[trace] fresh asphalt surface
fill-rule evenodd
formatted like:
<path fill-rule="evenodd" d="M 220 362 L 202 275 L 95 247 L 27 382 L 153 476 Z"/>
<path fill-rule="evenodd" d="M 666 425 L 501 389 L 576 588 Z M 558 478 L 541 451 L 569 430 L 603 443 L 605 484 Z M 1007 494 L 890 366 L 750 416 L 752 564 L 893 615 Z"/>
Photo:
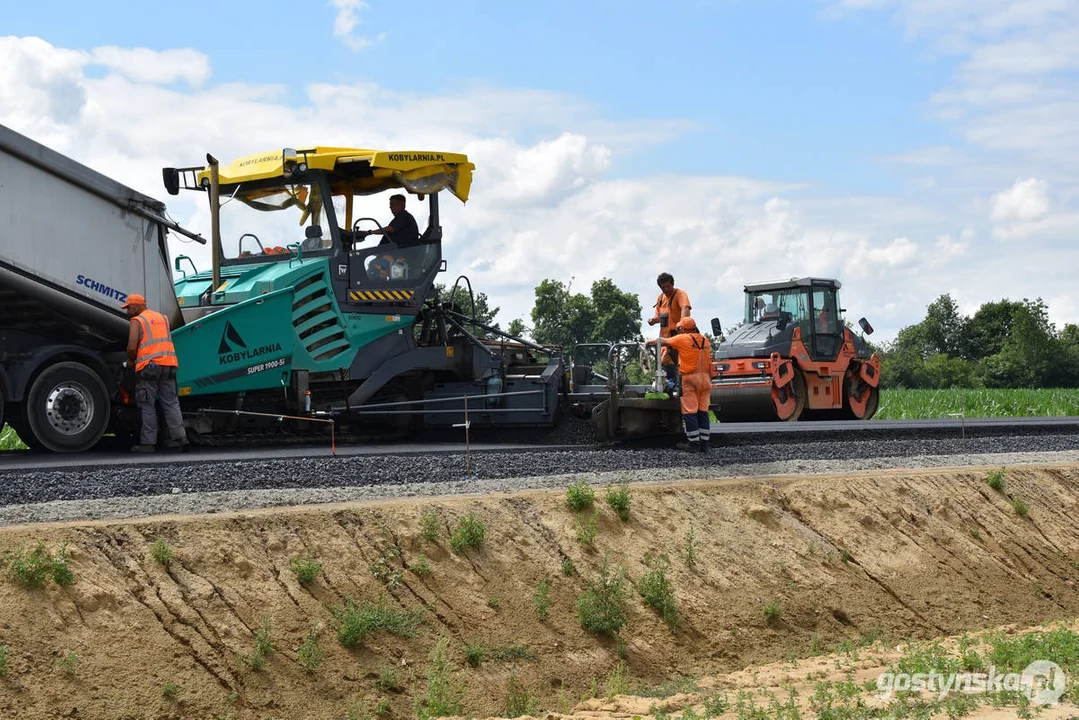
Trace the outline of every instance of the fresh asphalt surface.
<path fill-rule="evenodd" d="M 1057 417 L 993 418 L 955 418 L 924 420 L 822 421 L 786 423 L 770 422 L 717 424 L 712 427 L 714 447 L 805 443 L 933 438 L 942 440 L 983 439 L 995 436 L 1073 435 L 1079 448 L 1079 416 Z M 461 453 L 465 451 L 464 433 L 458 442 L 427 440 L 338 445 L 332 450 L 329 442 L 305 445 L 247 447 L 194 447 L 188 452 L 162 451 L 152 454 L 110 451 L 64 454 L 11 451 L 0 452 L 0 473 L 24 470 L 40 471 L 112 466 L 165 465 L 287 459 L 369 456 L 377 457 Z M 550 444 L 541 442 L 486 442 L 482 440 L 470 442 L 470 451 L 477 454 L 524 452 L 566 452 L 596 450 L 599 446 L 583 442 Z M 669 447 L 680 438 L 668 436 L 615 444 L 616 448 L 635 449 Z"/>

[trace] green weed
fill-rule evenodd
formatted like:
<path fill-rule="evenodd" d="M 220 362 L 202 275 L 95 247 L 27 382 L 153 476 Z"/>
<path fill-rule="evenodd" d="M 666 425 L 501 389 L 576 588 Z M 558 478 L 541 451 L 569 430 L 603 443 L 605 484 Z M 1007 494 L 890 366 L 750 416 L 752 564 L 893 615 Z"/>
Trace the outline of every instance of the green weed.
<path fill-rule="evenodd" d="M 302 667 L 309 673 L 315 673 L 322 661 L 324 653 L 319 644 L 318 636 L 319 632 L 317 628 L 312 628 L 301 645 L 298 652 L 298 660 Z"/>
<path fill-rule="evenodd" d="M 568 576 L 572 576 L 576 571 L 575 564 L 573 560 L 569 557 L 565 557 L 562 561 L 561 566 L 561 570 L 563 575 Z"/>
<path fill-rule="evenodd" d="M 578 512 L 592 507 L 595 499 L 595 493 L 592 487 L 584 480 L 580 480 L 567 488 L 567 503 L 569 507 Z"/>
<path fill-rule="evenodd" d="M 691 524 L 686 531 L 680 553 L 682 559 L 686 566 L 692 569 L 696 567 L 698 541 L 696 540 L 694 527 Z"/>
<path fill-rule="evenodd" d="M 0 450 L 25 450 L 29 448 L 18 436 L 12 427 L 5 425 L 0 430 Z"/>
<path fill-rule="evenodd" d="M 369 566 L 370 573 L 382 584 L 390 588 L 397 587 L 402 582 L 402 574 L 401 570 L 392 566 L 384 556 L 380 556 L 376 561 Z"/>
<path fill-rule="evenodd" d="M 290 568 L 294 573 L 299 583 L 306 584 L 312 583 L 322 570 L 322 564 L 318 561 L 309 553 L 301 557 L 295 557 L 290 560 Z"/>
<path fill-rule="evenodd" d="M 648 605 L 659 612 L 671 630 L 676 629 L 679 623 L 679 618 L 673 595 L 673 589 L 667 573 L 667 563 L 666 558 L 646 555 L 645 562 L 649 569 L 638 583 L 638 592 Z"/>
<path fill-rule="evenodd" d="M 597 529 L 598 511 L 594 511 L 590 518 L 586 522 L 583 518 L 583 515 L 577 517 L 576 525 L 577 541 L 584 547 L 591 550 L 595 550 L 595 540 L 597 533 Z"/>
<path fill-rule="evenodd" d="M 608 504 L 616 513 L 622 521 L 628 521 L 630 516 L 630 491 L 627 483 L 622 483 L 618 488 L 608 487 L 606 493 L 606 499 Z"/>
<path fill-rule="evenodd" d="M 0 677 L 6 677 L 8 672 L 7 666 L 10 652 L 9 648 L 5 645 L 0 645 Z"/>
<path fill-rule="evenodd" d="M 161 687 L 161 692 L 162 696 L 168 699 L 174 699 L 178 694 L 179 690 L 179 686 L 174 683 L 169 682 L 163 684 Z"/>
<path fill-rule="evenodd" d="M 58 661 L 58 667 L 67 674 L 74 674 L 75 671 L 79 662 L 79 658 L 75 652 L 69 651 L 65 656 Z"/>
<path fill-rule="evenodd" d="M 392 665 L 386 664 L 381 667 L 378 676 L 374 682 L 375 687 L 384 692 L 395 692 L 401 689 L 396 668 Z"/>
<path fill-rule="evenodd" d="M 997 492 L 1003 492 L 1005 484 L 1004 480 L 1005 468 L 1000 468 L 1002 469 L 990 471 L 987 476 L 987 482 L 992 489 Z"/>
<path fill-rule="evenodd" d="M 766 619 L 769 623 L 777 621 L 780 617 L 782 612 L 782 606 L 776 599 L 766 604 L 763 611 Z"/>
<path fill-rule="evenodd" d="M 153 560 L 164 566 L 168 566 L 173 557 L 173 552 L 167 541 L 162 536 L 157 536 L 150 548 L 150 555 Z"/>
<path fill-rule="evenodd" d="M 421 553 L 418 559 L 409 566 L 410 571 L 419 576 L 425 576 L 431 574 L 431 568 L 425 555 Z"/>
<path fill-rule="evenodd" d="M 482 520 L 477 519 L 472 512 L 459 520 L 457 526 L 450 539 L 450 544 L 454 552 L 460 553 L 470 548 L 475 548 L 481 546 L 485 537 L 486 525 Z"/>
<path fill-rule="evenodd" d="M 619 661 L 608 675 L 605 681 L 606 698 L 611 698 L 617 695 L 622 695 L 630 693 L 632 686 L 629 674 L 629 669 L 627 665 L 624 661 Z"/>
<path fill-rule="evenodd" d="M 505 704 L 505 718 L 515 718 L 525 715 L 535 715 L 537 706 L 537 701 L 519 681 L 515 672 L 511 672 L 507 684 L 507 694 Z"/>
<path fill-rule="evenodd" d="M 595 581 L 586 581 L 586 587 L 578 602 L 578 615 L 580 623 L 584 629 L 597 634 L 609 633 L 617 635 L 627 620 L 627 592 L 624 574 L 624 569 L 620 567 L 613 571 L 609 567 L 607 558 L 605 556 L 599 574 Z"/>
<path fill-rule="evenodd" d="M 422 513 L 420 521 L 421 535 L 430 542 L 437 542 L 441 535 L 441 521 L 437 510 L 430 508 Z"/>
<path fill-rule="evenodd" d="M 1030 508 L 1026 502 L 1020 498 L 1017 497 L 1012 499 L 1011 503 L 1014 510 L 1019 516 L 1024 517 L 1028 515 Z"/>
<path fill-rule="evenodd" d="M 61 544 L 55 555 L 50 555 L 42 540 L 31 550 L 24 548 L 8 558 L 6 563 L 9 577 L 27 587 L 42 587 L 50 577 L 59 585 L 68 585 L 74 581 L 74 576 L 68 564 L 68 554 L 66 542 Z"/>
<path fill-rule="evenodd" d="M 537 617 L 544 619 L 549 616 L 549 610 L 550 602 L 548 580 L 545 576 L 537 586 L 533 596 L 533 603 Z"/>
<path fill-rule="evenodd" d="M 439 639 L 430 656 L 426 676 L 427 680 L 425 693 L 417 698 L 417 712 L 418 720 L 428 720 L 433 717 L 451 716 L 463 714 L 462 702 L 465 691 L 464 680 L 452 675 L 452 666 L 447 656 L 448 642 L 444 636 Z"/>

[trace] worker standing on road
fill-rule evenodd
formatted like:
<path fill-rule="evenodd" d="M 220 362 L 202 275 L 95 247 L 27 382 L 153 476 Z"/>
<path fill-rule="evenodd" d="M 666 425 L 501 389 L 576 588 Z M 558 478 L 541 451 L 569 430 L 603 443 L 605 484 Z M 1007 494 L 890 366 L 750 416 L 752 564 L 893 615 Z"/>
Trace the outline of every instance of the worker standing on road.
<path fill-rule="evenodd" d="M 658 339 L 659 345 L 676 349 L 683 390 L 680 398 L 687 439 L 687 443 L 680 443 L 676 446 L 682 450 L 705 453 L 709 452 L 710 432 L 709 410 L 711 387 L 711 351 L 709 339 L 700 333 L 693 318 L 684 316 L 675 327 L 673 337 Z M 658 340 L 649 340 L 648 345 L 654 345 Z"/>
<path fill-rule="evenodd" d="M 660 338 L 668 338 L 672 336 L 672 329 L 676 327 L 681 320 L 690 316 L 691 312 L 691 305 L 687 294 L 682 290 L 674 287 L 674 279 L 671 274 L 664 272 L 658 276 L 657 283 L 661 291 L 655 305 L 656 310 L 654 317 L 648 320 L 649 325 L 660 324 Z M 678 365 L 678 354 L 675 348 L 662 347 L 661 364 L 668 378 L 672 383 L 676 383 L 679 377 Z"/>
<path fill-rule="evenodd" d="M 141 413 L 140 443 L 131 449 L 136 452 L 154 452 L 157 444 L 158 426 L 156 399 L 160 400 L 173 446 L 185 451 L 189 446 L 178 401 L 176 381 L 178 362 L 167 317 L 147 308 L 145 298 L 139 294 L 130 294 L 122 307 L 126 309 L 131 322 L 127 349 L 128 366 L 133 366 L 136 374 L 135 397 Z"/>

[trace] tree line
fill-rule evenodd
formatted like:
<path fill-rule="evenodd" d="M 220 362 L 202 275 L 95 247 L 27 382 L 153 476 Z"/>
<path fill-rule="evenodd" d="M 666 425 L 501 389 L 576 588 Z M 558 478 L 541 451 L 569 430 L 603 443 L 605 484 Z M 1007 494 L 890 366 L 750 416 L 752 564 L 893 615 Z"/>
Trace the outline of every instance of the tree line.
<path fill-rule="evenodd" d="M 1041 299 L 1016 301 L 1006 299 L 985 303 L 971 316 L 961 315 L 952 297 L 946 293 L 929 305 L 923 321 L 901 329 L 894 341 L 876 348 L 882 356 L 881 388 L 1079 388 L 1079 325 L 1067 324 L 1059 332 L 1048 316 L 1048 307 Z"/>

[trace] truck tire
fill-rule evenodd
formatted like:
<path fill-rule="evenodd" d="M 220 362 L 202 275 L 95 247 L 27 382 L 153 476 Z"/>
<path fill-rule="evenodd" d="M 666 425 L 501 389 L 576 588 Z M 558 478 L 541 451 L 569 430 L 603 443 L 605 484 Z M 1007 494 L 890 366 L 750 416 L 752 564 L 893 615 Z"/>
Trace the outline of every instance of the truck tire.
<path fill-rule="evenodd" d="M 54 452 L 80 452 L 90 449 L 101 439 L 109 423 L 110 403 L 106 387 L 96 372 L 78 362 L 61 362 L 47 368 L 34 381 L 27 396 L 25 411 L 28 428 L 40 445 Z"/>

